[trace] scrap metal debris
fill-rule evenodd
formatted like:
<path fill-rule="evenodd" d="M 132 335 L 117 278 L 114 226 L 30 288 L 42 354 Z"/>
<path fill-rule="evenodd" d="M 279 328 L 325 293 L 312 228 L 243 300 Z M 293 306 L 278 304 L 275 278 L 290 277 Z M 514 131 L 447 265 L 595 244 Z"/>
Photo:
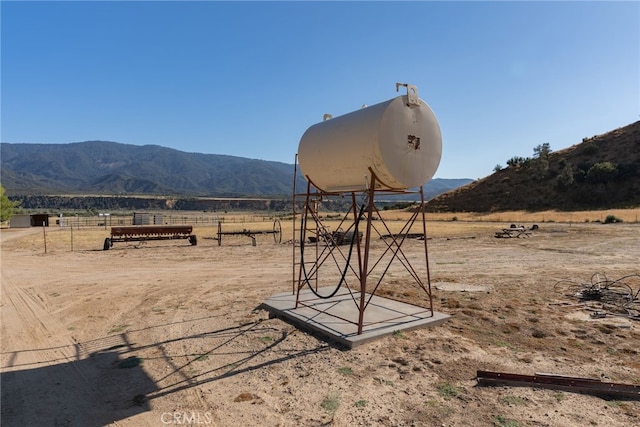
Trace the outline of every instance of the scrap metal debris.
<path fill-rule="evenodd" d="M 539 228 L 538 224 L 534 224 L 529 228 L 522 225 L 511 224 L 510 228 L 503 228 L 502 230 L 495 233 L 495 238 L 511 238 L 530 237 L 533 231 L 538 230 Z"/>
<path fill-rule="evenodd" d="M 615 280 L 609 280 L 603 272 L 592 275 L 589 283 L 580 283 L 568 280 L 560 280 L 553 286 L 556 291 L 566 296 L 576 298 L 583 303 L 592 303 L 593 307 L 589 307 L 593 312 L 592 317 L 621 316 L 640 321 L 640 274 L 627 275 Z"/>
<path fill-rule="evenodd" d="M 613 396 L 636 400 L 640 400 L 640 385 L 605 382 L 598 379 L 576 377 L 572 377 L 563 375 L 536 373 L 535 375 L 528 375 L 507 373 L 486 371 L 477 371 L 477 380 L 479 385 L 484 385 L 493 386 L 497 385 L 514 386 L 526 386 L 540 388 L 560 389 L 566 391 L 590 394 L 606 397 Z"/>

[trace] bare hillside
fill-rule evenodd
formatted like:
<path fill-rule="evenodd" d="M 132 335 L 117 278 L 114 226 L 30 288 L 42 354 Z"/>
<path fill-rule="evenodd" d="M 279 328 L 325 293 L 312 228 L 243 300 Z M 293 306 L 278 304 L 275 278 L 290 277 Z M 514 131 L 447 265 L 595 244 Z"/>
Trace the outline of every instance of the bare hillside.
<path fill-rule="evenodd" d="M 428 202 L 427 209 L 432 212 L 494 211 L 555 209 L 564 210 L 622 208 L 640 205 L 640 120 L 627 126 L 589 138 L 584 138 L 582 142 L 565 149 L 553 152 L 545 145 L 534 148 L 534 158 L 523 158 L 515 157 L 509 160 L 507 166 L 487 177 L 439 196 Z"/>

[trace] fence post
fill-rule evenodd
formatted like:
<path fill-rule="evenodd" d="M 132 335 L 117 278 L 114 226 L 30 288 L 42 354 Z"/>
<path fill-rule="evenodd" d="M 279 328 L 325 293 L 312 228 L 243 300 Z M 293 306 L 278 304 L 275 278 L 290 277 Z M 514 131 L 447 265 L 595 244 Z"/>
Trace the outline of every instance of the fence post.
<path fill-rule="evenodd" d="M 45 223 L 43 220 L 42 224 L 43 232 L 44 245 L 44 249 L 45 255 L 47 252 L 46 236 L 46 232 Z"/>

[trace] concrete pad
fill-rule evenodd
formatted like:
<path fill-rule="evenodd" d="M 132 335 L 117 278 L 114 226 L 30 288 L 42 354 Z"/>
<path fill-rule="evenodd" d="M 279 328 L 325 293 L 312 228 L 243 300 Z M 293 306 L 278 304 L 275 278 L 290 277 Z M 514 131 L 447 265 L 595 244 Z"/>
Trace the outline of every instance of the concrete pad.
<path fill-rule="evenodd" d="M 370 341 L 401 331 L 405 331 L 421 327 L 436 326 L 448 320 L 451 316 L 436 312 L 431 313 L 429 309 L 389 299 L 375 295 L 365 294 L 367 300 L 371 299 L 364 312 L 363 331 L 358 335 L 358 325 L 360 292 L 349 293 L 349 289 L 342 289 L 334 296 L 328 299 L 318 298 L 306 287 L 300 294 L 298 307 L 296 308 L 296 295 L 291 292 L 275 294 L 263 302 L 260 307 L 268 311 L 272 317 L 279 317 L 289 321 L 301 329 L 311 330 L 350 349 Z M 322 288 L 317 291 L 321 295 L 329 295 L 334 288 Z"/>

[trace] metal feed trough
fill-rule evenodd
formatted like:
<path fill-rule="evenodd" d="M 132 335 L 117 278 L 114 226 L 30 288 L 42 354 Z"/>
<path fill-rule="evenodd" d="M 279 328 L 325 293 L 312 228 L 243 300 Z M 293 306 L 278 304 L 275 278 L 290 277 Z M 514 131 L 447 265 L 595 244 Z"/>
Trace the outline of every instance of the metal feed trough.
<path fill-rule="evenodd" d="M 151 225 L 149 226 L 133 226 L 111 227 L 111 237 L 105 238 L 103 250 L 107 250 L 112 247 L 114 242 L 146 241 L 155 240 L 163 240 L 188 239 L 191 245 L 197 245 L 197 237 L 191 233 L 193 228 L 191 225 Z"/>

